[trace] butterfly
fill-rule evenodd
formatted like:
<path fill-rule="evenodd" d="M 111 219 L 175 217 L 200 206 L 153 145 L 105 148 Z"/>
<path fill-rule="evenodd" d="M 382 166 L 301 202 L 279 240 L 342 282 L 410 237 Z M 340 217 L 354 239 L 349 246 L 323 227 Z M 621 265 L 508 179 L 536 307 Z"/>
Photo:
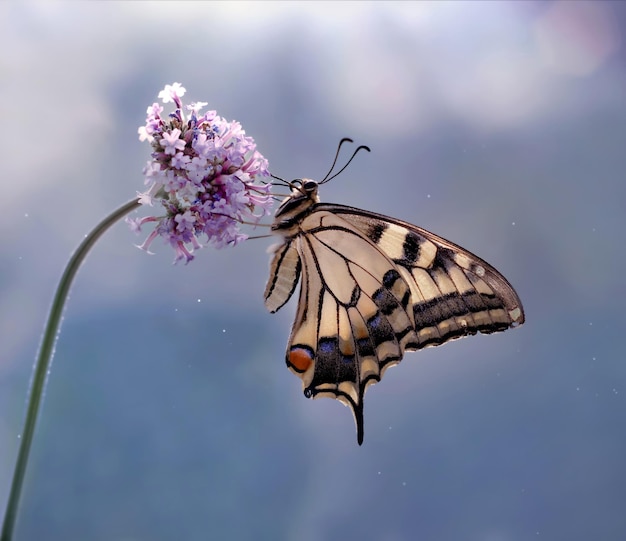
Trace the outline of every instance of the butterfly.
<path fill-rule="evenodd" d="M 521 325 L 525 319 L 521 301 L 509 282 L 493 267 L 467 250 L 424 229 L 398 219 L 348 206 L 319 202 L 319 185 L 335 177 L 329 177 L 338 157 L 322 182 L 305 179 L 286 182 L 292 190 L 278 208 L 271 228 L 273 233 L 282 237 L 282 243 L 271 247 L 270 274 L 264 294 L 266 308 L 273 313 L 285 305 L 301 281 L 298 305 L 287 347 L 286 360 L 288 368 L 302 380 L 304 393 L 307 398 L 331 397 L 350 407 L 355 419 L 358 445 L 362 445 L 364 434 L 363 398 L 367 387 L 381 380 L 388 367 L 398 364 L 407 350 L 417 350 L 478 333 L 494 333 Z"/>

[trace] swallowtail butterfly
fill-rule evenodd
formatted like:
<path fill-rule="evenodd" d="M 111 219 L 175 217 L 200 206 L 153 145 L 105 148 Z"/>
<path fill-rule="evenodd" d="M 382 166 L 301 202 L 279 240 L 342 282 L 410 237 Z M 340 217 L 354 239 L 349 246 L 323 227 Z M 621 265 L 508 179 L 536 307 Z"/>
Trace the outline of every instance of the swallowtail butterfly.
<path fill-rule="evenodd" d="M 310 398 L 327 397 L 336 399 L 351 407 L 355 419 L 358 444 L 362 443 L 364 434 L 363 397 L 368 386 L 380 381 L 387 368 L 400 362 L 405 351 L 439 345 L 451 340 L 479 333 L 495 333 L 524 323 L 524 313 L 519 297 L 506 279 L 493 267 L 467 250 L 426 230 L 401 220 L 344 205 L 321 203 L 318 196 L 319 184 L 331 179 L 319 182 L 307 179 L 290 182 L 291 191 L 276 211 L 271 231 L 282 237 L 283 242 L 273 247 L 269 278 L 265 291 L 265 305 L 270 312 L 275 313 L 288 301 L 301 280 L 298 308 L 286 351 L 286 364 L 302 381 L 305 396 Z"/>

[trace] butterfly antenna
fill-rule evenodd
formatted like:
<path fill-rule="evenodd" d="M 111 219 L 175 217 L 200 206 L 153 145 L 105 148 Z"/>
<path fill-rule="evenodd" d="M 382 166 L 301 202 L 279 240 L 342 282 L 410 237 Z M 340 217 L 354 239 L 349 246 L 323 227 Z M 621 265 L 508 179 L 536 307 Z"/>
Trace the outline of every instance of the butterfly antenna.
<path fill-rule="evenodd" d="M 280 177 L 270 174 L 270 177 L 280 182 L 275 182 L 269 183 L 273 186 L 289 186 L 289 182 L 285 180 Z"/>
<path fill-rule="evenodd" d="M 317 184 L 322 184 L 327 182 L 331 180 L 336 177 L 344 171 L 352 161 L 358 153 L 359 151 L 364 150 L 371 152 L 370 148 L 365 145 L 360 145 L 354 152 L 350 158 L 344 166 L 336 173 L 329 177 L 330 173 L 332 172 L 332 168 L 323 180 Z M 349 139 L 345 138 L 340 142 L 340 146 L 345 141 L 352 141 Z M 333 162 L 333 167 L 334 167 L 337 157 L 335 157 L 335 162 Z"/>
<path fill-rule="evenodd" d="M 271 177 L 279 181 L 280 182 L 273 182 L 269 184 L 272 186 L 276 186 L 287 187 L 291 189 L 297 188 L 296 184 L 294 183 L 297 181 L 287 181 L 283 179 L 272 174 L 270 174 Z M 275 194 L 273 194 L 275 197 L 276 198 Z"/>
<path fill-rule="evenodd" d="M 348 142 L 352 143 L 354 141 L 351 139 L 346 137 L 341 139 L 338 145 L 336 153 L 330 169 L 324 177 L 319 183 L 320 184 L 326 182 L 331 174 L 337 162 L 340 151 L 341 148 L 344 143 Z"/>

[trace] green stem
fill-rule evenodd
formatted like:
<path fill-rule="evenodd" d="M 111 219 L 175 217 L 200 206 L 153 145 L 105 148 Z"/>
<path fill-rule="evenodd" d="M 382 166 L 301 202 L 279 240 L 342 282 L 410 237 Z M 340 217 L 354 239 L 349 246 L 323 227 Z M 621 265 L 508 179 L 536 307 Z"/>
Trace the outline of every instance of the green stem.
<path fill-rule="evenodd" d="M 124 204 L 99 223 L 85 238 L 72 256 L 60 280 L 50 311 L 44 332 L 34 373 L 27 411 L 21 436 L 21 440 L 1 534 L 0 541 L 12 541 L 19 502 L 35 428 L 46 382 L 48 370 L 51 361 L 63 311 L 70 287 L 81 264 L 96 241 L 116 222 L 131 211 L 140 206 L 139 200 L 135 199 Z"/>

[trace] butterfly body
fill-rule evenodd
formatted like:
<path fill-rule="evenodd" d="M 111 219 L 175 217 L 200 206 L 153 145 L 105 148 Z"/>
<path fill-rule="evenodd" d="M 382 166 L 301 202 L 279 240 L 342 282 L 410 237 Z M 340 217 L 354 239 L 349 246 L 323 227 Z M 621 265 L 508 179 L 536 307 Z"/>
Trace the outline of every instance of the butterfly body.
<path fill-rule="evenodd" d="M 487 263 L 468 251 L 423 229 L 403 221 L 348 206 L 319 202 L 317 182 L 305 179 L 291 184 L 293 190 L 276 211 L 272 230 L 284 240 L 274 247 L 265 299 L 267 309 L 274 313 L 288 301 L 301 280 L 299 302 L 286 353 L 287 366 L 302 380 L 305 396 L 313 398 L 325 396 L 337 399 L 351 407 L 355 418 L 358 444 L 363 442 L 363 396 L 368 386 L 381 380 L 386 369 L 400 362 L 405 351 L 438 345 L 463 336 L 501 331 L 524 323 L 523 309 L 517 294 L 503 276 Z"/>

